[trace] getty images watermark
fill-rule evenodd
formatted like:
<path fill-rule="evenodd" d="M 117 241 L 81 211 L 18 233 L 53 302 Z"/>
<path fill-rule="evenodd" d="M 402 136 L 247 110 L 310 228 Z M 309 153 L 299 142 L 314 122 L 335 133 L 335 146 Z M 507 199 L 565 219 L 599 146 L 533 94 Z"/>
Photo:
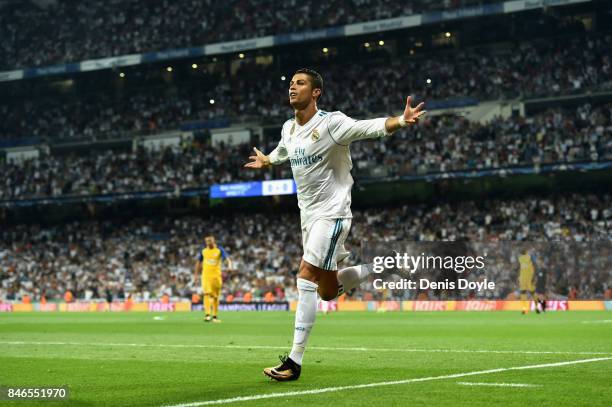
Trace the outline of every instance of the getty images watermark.
<path fill-rule="evenodd" d="M 562 299 L 572 295 L 583 298 L 605 298 L 612 290 L 612 241 L 606 240 L 583 242 L 563 241 L 493 241 L 487 242 L 463 241 L 412 242 L 406 241 L 362 242 L 358 262 L 369 266 L 371 273 L 367 284 L 362 285 L 362 290 L 372 290 L 373 298 L 432 299 L 462 299 L 477 298 L 500 299 L 527 299 L 539 296 Z"/>
<path fill-rule="evenodd" d="M 466 298 L 470 296 L 493 298 L 507 293 L 504 283 L 507 277 L 499 270 L 503 269 L 510 270 L 516 267 L 499 261 L 499 256 L 507 257 L 507 253 L 498 246 L 488 244 L 482 245 L 472 242 L 458 242 L 446 241 L 430 242 L 388 241 L 386 242 L 362 242 L 360 260 L 370 268 L 369 284 L 362 288 L 366 290 L 370 289 L 380 293 L 387 290 L 396 291 L 391 295 L 406 298 L 415 298 L 424 295 L 428 298 Z M 498 281 L 503 283 L 501 291 Z M 402 295 L 398 290 L 405 291 Z"/>
<path fill-rule="evenodd" d="M 461 290 L 465 289 L 478 291 L 495 290 L 495 282 L 486 278 L 476 281 L 458 277 L 464 274 L 478 272 L 483 273 L 486 269 L 486 256 L 454 255 L 427 255 L 423 252 L 417 255 L 410 254 L 406 252 L 402 253 L 395 251 L 389 255 L 374 256 L 370 265 L 372 273 L 380 275 L 375 277 L 372 283 L 374 288 L 378 290 L 390 289 L 395 290 L 399 289 L 404 290 Z M 388 281 L 383 278 L 382 273 L 387 273 L 397 276 L 411 276 L 411 278 L 400 278 L 393 281 Z M 435 273 L 435 276 L 424 276 L 418 279 L 414 275 L 423 272 Z"/>

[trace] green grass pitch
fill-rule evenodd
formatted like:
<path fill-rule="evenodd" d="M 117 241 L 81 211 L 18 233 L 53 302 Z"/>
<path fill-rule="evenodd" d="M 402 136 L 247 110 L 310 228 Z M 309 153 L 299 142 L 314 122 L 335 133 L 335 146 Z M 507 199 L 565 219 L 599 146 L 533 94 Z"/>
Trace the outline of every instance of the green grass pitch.
<path fill-rule="evenodd" d="M 542 315 L 507 312 L 399 313 L 344 312 L 318 316 L 305 357 L 302 377 L 298 382 L 274 383 L 262 375 L 262 368 L 276 364 L 278 355 L 290 349 L 293 329 L 293 312 L 225 312 L 222 324 L 204 324 L 201 313 L 17 313 L 0 315 L 0 386 L 51 386 L 68 385 L 71 393 L 69 401 L 0 401 L 2 406 L 168 406 L 240 397 L 248 397 L 229 405 L 366 405 L 370 406 L 447 405 L 489 406 L 494 405 L 610 405 L 612 398 L 612 312 L 552 312 Z M 503 387 L 459 384 L 462 382 L 498 384 L 525 384 L 531 387 Z M 587 363 L 547 366 L 556 362 L 601 359 Z M 353 386 L 391 381 L 405 382 L 358 388 Z M 268 393 L 291 393 L 272 398 L 255 398 Z M 527 369 L 489 371 L 494 369 L 546 365 Z M 303 393 L 314 389 L 328 389 L 320 393 Z M 488 371 L 466 377 L 463 373 Z M 429 378 L 422 381 L 409 379 Z"/>

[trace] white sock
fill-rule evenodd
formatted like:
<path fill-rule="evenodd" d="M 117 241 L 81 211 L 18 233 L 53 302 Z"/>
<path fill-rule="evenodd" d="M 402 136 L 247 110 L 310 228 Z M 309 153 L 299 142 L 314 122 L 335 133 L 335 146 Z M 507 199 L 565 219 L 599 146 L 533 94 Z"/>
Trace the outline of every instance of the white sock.
<path fill-rule="evenodd" d="M 369 268 L 364 265 L 358 265 L 345 268 L 338 271 L 338 279 L 339 285 L 338 296 L 353 289 L 358 287 L 361 283 L 367 277 L 369 273 Z"/>
<path fill-rule="evenodd" d="M 298 364 L 301 365 L 303 356 L 310 332 L 315 321 L 317 309 L 317 293 L 318 285 L 305 279 L 297 278 L 297 286 L 299 295 L 295 318 L 295 325 L 293 346 L 289 357 Z"/>

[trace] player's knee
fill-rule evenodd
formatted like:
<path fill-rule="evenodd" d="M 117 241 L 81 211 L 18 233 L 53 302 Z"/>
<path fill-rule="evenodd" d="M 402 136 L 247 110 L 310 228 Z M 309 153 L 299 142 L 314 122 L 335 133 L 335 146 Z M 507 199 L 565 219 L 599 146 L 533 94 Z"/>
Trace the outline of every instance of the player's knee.
<path fill-rule="evenodd" d="M 337 283 L 335 283 L 325 282 L 324 284 L 320 284 L 318 290 L 319 295 L 322 300 L 326 301 L 330 301 L 336 298 L 338 294 L 338 287 Z"/>
<path fill-rule="evenodd" d="M 302 261 L 297 277 L 298 278 L 304 279 L 315 283 L 319 281 L 319 274 L 317 268 L 303 261 Z"/>
<path fill-rule="evenodd" d="M 326 301 L 330 301 L 336 298 L 337 294 L 338 294 L 338 290 L 332 290 L 328 289 L 324 290 L 319 289 L 319 295 L 322 300 Z"/>

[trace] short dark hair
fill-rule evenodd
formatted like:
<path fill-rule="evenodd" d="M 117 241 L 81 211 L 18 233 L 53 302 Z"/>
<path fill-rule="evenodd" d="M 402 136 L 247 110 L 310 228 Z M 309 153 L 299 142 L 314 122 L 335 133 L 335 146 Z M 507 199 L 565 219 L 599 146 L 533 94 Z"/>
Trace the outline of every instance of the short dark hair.
<path fill-rule="evenodd" d="M 308 75 L 311 81 L 313 90 L 314 89 L 318 89 L 317 88 L 321 90 L 321 95 L 319 96 L 319 100 L 323 93 L 323 80 L 321 75 L 316 71 L 312 69 L 308 68 L 302 68 L 295 71 L 294 75 L 297 74 L 302 73 Z"/>

